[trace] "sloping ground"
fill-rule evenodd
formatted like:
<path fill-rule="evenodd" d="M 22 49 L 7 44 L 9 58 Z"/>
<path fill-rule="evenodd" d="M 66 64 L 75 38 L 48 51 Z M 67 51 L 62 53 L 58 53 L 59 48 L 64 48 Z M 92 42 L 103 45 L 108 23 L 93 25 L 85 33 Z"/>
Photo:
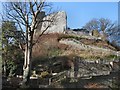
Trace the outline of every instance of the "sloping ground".
<path fill-rule="evenodd" d="M 104 64 L 93 62 L 91 65 L 91 61 L 88 61 L 94 58 L 95 60 L 103 58 L 109 56 L 113 55 L 112 58 L 113 59 L 116 54 L 115 48 L 102 41 L 97 41 L 96 42 L 97 38 L 94 42 L 92 37 L 92 39 L 89 38 L 89 39 L 83 36 L 81 37 L 72 35 L 54 34 L 45 34 L 39 39 L 39 43 L 36 44 L 33 49 L 33 58 L 36 62 L 37 63 L 32 65 L 35 66 L 39 66 L 41 65 L 45 67 L 45 69 L 47 65 L 48 71 L 49 71 L 52 69 L 53 72 L 57 72 L 57 73 L 64 69 L 65 71 L 65 66 L 67 66 L 67 71 L 69 66 L 69 70 L 72 65 L 75 65 L 77 68 L 77 65 L 73 64 L 74 62 L 74 61 L 78 60 L 78 58 L 76 59 L 77 56 L 81 58 L 79 61 L 81 61 L 79 65 L 78 64 L 78 73 L 80 77 L 83 77 L 87 75 L 89 76 L 87 77 L 91 76 L 108 75 L 111 71 L 112 70 L 109 63 L 107 66 L 104 62 Z M 93 86 L 89 84 L 85 87 L 93 87 Z M 87 63 L 83 62 L 86 60 L 89 62 Z M 43 59 L 44 63 L 44 64 L 41 62 Z M 80 85 L 82 85 L 81 82 L 80 80 Z M 99 46 L 98 44 L 97 42 L 99 42 Z M 94 85 L 96 86 L 98 85 L 96 84 Z M 87 41 L 83 40 L 86 39 Z M 102 59 L 105 60 L 107 59 Z M 104 46 L 105 44 L 105 48 Z M 40 71 L 40 68 L 39 69 Z M 58 69 L 60 70 L 57 70 Z M 70 85 L 71 87 L 71 84 Z"/>
<path fill-rule="evenodd" d="M 78 52 L 74 52 L 80 56 L 84 53 L 81 53 L 82 50 L 83 51 L 88 51 L 84 54 L 87 54 L 83 56 L 85 56 L 89 54 L 89 57 L 91 53 L 93 57 L 93 55 L 96 56 L 100 56 L 98 57 L 102 56 L 103 57 L 109 55 L 117 55 L 118 53 L 117 52 L 110 49 L 111 48 L 106 49 L 108 48 L 98 47 L 94 45 L 87 45 L 77 40 L 73 39 L 65 39 L 58 41 L 63 44 L 65 44 L 71 46 L 71 49 L 76 50 L 78 51 Z M 79 50 L 80 51 L 81 52 L 79 53 Z M 104 42 L 103 45 L 104 47 Z"/>
<path fill-rule="evenodd" d="M 109 75 L 103 76 L 105 75 L 101 76 L 96 76 L 90 79 L 80 79 L 82 78 L 78 79 L 78 82 L 76 82 L 70 83 L 69 80 L 67 80 L 63 81 L 62 85 L 60 86 L 63 86 L 65 88 L 83 88 L 84 89 L 85 88 L 93 90 L 93 89 L 97 90 L 98 89 L 109 89 L 107 90 L 112 89 L 110 90 L 114 89 L 118 90 L 117 89 L 119 90 L 120 86 L 119 87 L 119 83 L 116 82 L 119 82 L 118 78 L 118 76 L 119 78 L 118 73 L 112 73 Z"/>
<path fill-rule="evenodd" d="M 56 54 L 56 56 L 60 53 L 61 53 L 62 50 L 66 50 L 68 46 L 69 45 L 61 44 L 58 42 L 58 37 L 61 35 L 56 33 L 54 34 L 46 34 L 41 36 L 38 42 L 33 48 L 33 58 L 36 57 L 42 57 L 51 56 L 55 56 Z"/>
<path fill-rule="evenodd" d="M 92 36 L 87 33 L 80 33 L 72 30 L 68 30 L 67 33 L 69 35 L 71 35 L 77 37 L 75 36 L 80 37 L 82 38 L 79 38 L 80 41 L 88 45 L 88 44 L 91 45 L 97 45 L 98 47 L 109 48 L 113 50 L 117 50 L 120 51 L 120 45 L 119 47 L 116 43 L 112 42 L 111 43 L 109 42 L 103 41 L 102 42 L 101 37 L 98 37 Z"/>
<path fill-rule="evenodd" d="M 116 50 L 113 46 L 109 45 L 106 41 L 103 41 L 99 39 L 100 40 L 91 39 L 87 39 L 83 38 L 79 40 L 81 42 L 86 45 L 96 46 L 107 49 L 115 50 L 116 52 Z"/>
<path fill-rule="evenodd" d="M 36 44 L 33 48 L 33 58 L 36 57 L 44 57 L 49 56 L 47 57 L 55 56 L 68 55 L 72 54 L 80 56 L 85 58 L 88 57 L 86 58 L 99 57 L 97 58 L 105 57 L 111 55 L 116 55 L 117 53 L 116 49 L 110 45 L 106 42 L 99 39 L 95 39 L 91 38 L 91 36 L 84 37 L 84 35 L 80 36 L 71 35 L 65 34 L 59 34 L 56 33 L 52 34 L 46 34 L 41 37 L 40 36 L 39 43 Z"/>
<path fill-rule="evenodd" d="M 31 69 L 36 70 L 43 70 L 43 71 L 47 69 L 49 72 L 50 66 L 55 72 L 59 72 L 64 69 L 65 71 L 65 68 L 71 67 L 71 62 L 75 60 L 74 59 L 75 57 L 79 57 L 83 59 L 80 60 L 86 60 L 90 62 L 94 62 L 98 60 L 98 61 L 102 59 L 102 60 L 106 61 L 104 63 L 108 62 L 107 63 L 107 64 L 115 58 L 117 53 L 115 52 L 117 51 L 112 50 L 108 48 L 109 49 L 99 47 L 92 45 L 87 45 L 82 42 L 79 41 L 81 38 L 73 36 L 60 34 L 45 34 L 39 39 L 39 43 L 36 44 L 33 48 L 33 62 L 32 64 L 33 68 Z M 85 70 L 84 68 L 86 67 L 83 67 L 84 72 L 89 72 L 89 70 Z M 111 70 L 107 70 L 104 72 L 108 71 L 109 72 Z M 54 66 L 55 64 L 55 67 L 51 67 Z M 98 71 L 97 68 L 96 70 Z M 102 68 L 101 71 L 102 73 Z M 80 72 L 82 73 L 81 70 Z M 90 74 L 92 73 L 91 71 Z M 86 68 L 88 68 L 87 66 Z M 91 42 L 92 44 L 92 41 Z M 107 47 L 107 44 L 106 45 Z"/>

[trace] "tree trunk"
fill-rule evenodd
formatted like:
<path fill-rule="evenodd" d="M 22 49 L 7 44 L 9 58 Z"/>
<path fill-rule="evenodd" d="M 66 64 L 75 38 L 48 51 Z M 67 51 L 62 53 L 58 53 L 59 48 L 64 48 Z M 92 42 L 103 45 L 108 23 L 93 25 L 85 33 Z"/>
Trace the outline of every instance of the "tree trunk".
<path fill-rule="evenodd" d="M 7 77 L 6 72 L 6 61 L 4 61 L 3 64 L 4 65 L 3 68 L 3 73 L 5 77 Z"/>
<path fill-rule="evenodd" d="M 32 36 L 28 34 L 28 40 L 27 45 L 25 51 L 25 57 L 23 69 L 23 83 L 27 85 L 28 85 L 30 77 L 31 71 L 31 66 L 32 52 Z"/>
<path fill-rule="evenodd" d="M 8 52 L 8 40 L 6 40 L 6 44 L 5 48 L 7 49 L 5 52 L 5 54 L 4 58 L 5 58 L 3 62 L 3 66 L 4 64 L 3 69 L 3 73 L 6 78 L 7 76 L 7 58 L 8 60 L 7 56 Z"/>
<path fill-rule="evenodd" d="M 28 27 L 28 24 L 26 24 L 26 43 L 25 54 L 24 52 L 25 56 L 24 60 L 23 73 L 23 80 L 22 85 L 25 85 L 23 84 L 28 85 L 29 83 L 31 71 L 31 66 L 32 52 L 32 47 L 33 41 L 32 43 L 33 39 L 33 34 L 31 30 L 32 29 Z M 26 20 L 28 21 L 28 16 L 26 16 Z"/>

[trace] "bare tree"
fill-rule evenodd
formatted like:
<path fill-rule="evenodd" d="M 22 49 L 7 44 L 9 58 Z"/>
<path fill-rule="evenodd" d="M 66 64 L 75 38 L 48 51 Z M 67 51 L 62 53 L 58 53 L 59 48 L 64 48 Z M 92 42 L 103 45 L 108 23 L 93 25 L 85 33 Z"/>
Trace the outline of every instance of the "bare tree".
<path fill-rule="evenodd" d="M 120 51 L 120 41 L 119 43 L 120 39 L 119 40 L 120 36 L 120 26 L 117 26 L 113 28 L 108 30 L 107 32 L 109 35 L 110 40 L 109 44 L 116 48 L 116 50 Z"/>
<path fill-rule="evenodd" d="M 98 30 L 99 28 L 98 23 L 99 23 L 97 19 L 93 18 L 95 19 L 90 20 L 88 23 L 87 22 L 85 26 L 82 27 L 90 31 L 94 30 Z"/>
<path fill-rule="evenodd" d="M 106 32 L 109 30 L 113 29 L 116 25 L 116 24 L 111 22 L 111 20 L 103 18 L 99 18 L 101 19 L 93 19 L 88 22 L 83 28 L 84 28 L 90 31 L 95 30 L 101 31 L 104 37 L 106 37 Z"/>
<path fill-rule="evenodd" d="M 38 2 L 35 0 L 33 1 L 35 2 L 12 2 L 4 3 L 5 8 L 4 10 L 6 11 L 7 17 L 17 23 L 20 29 L 26 33 L 27 34 L 23 34 L 25 39 L 25 47 L 24 49 L 21 42 L 20 44 L 20 48 L 24 50 L 24 58 L 23 75 L 23 80 L 22 85 L 24 84 L 28 84 L 30 76 L 31 71 L 31 67 L 32 51 L 33 45 L 38 42 L 39 37 L 43 35 L 45 31 L 49 28 L 54 21 L 55 19 L 55 15 L 52 17 L 48 19 L 47 17 L 47 19 L 43 19 L 44 17 L 43 15 L 43 18 L 41 14 L 44 12 L 47 12 L 49 15 L 52 7 L 51 6 L 51 5 L 43 0 L 41 0 Z M 44 30 L 38 29 L 42 32 L 40 34 L 34 42 L 34 35 L 37 28 L 41 23 L 43 23 L 44 22 L 49 22 L 49 24 Z M 41 16 L 41 19 L 39 20 L 38 21 L 38 16 Z M 47 11 L 48 10 L 50 11 Z"/>

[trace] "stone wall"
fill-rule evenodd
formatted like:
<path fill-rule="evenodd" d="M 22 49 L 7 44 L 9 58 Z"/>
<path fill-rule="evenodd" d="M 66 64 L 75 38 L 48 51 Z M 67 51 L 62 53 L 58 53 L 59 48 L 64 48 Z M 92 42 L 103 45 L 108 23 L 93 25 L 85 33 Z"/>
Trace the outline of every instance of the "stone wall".
<path fill-rule="evenodd" d="M 74 64 L 74 71 L 71 67 L 71 70 L 68 70 L 67 74 L 68 72 L 67 76 L 68 74 L 68 77 L 75 78 L 82 77 L 87 78 L 91 78 L 93 76 L 108 75 L 109 75 L 112 70 L 111 66 L 109 65 L 111 64 L 104 64 L 93 62 L 86 61 L 81 59 L 78 57 L 76 59 L 75 57 Z"/>
<path fill-rule="evenodd" d="M 63 11 L 59 11 L 59 12 L 51 14 L 47 16 L 43 15 L 45 14 L 43 12 L 41 16 L 41 14 L 38 16 L 38 20 L 44 19 L 43 20 L 46 22 L 42 22 L 44 23 L 38 25 L 38 27 L 36 31 L 37 31 L 37 34 L 43 32 L 49 25 L 50 27 L 44 32 L 45 34 L 50 33 L 65 33 L 65 31 L 67 27 L 67 17 L 65 12 Z M 44 17 L 41 17 L 42 16 Z M 54 22 L 51 22 L 52 21 Z"/>
<path fill-rule="evenodd" d="M 96 51 L 94 50 L 101 52 L 115 55 L 120 55 L 120 51 L 117 52 L 110 49 L 103 48 L 95 46 L 87 45 L 77 40 L 73 39 L 62 39 L 58 42 L 64 44 L 71 46 L 73 49 L 78 49 L 76 50 L 82 49 L 89 50 L 93 50 Z"/>

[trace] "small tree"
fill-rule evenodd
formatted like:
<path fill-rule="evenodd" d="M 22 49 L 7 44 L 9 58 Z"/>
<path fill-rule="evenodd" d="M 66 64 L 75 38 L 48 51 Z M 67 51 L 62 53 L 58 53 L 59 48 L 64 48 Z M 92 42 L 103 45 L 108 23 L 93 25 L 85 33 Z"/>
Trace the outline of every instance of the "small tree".
<path fill-rule="evenodd" d="M 54 21 L 55 20 L 55 16 L 54 14 L 51 18 L 47 18 L 43 20 L 44 17 L 42 17 L 41 14 L 44 10 L 44 12 L 48 12 L 47 10 L 51 11 L 51 5 L 43 0 L 40 0 L 38 3 L 36 0 L 33 2 L 9 2 L 4 4 L 5 6 L 5 10 L 7 14 L 8 18 L 14 20 L 21 30 L 22 32 L 23 30 L 26 34 L 24 35 L 23 33 L 23 35 L 25 39 L 24 47 L 26 48 L 23 48 L 23 43 L 20 43 L 20 46 L 22 50 L 24 50 L 24 58 L 23 75 L 23 80 L 22 85 L 25 84 L 27 85 L 29 81 L 31 71 L 31 67 L 32 53 L 32 49 L 34 44 L 35 46 L 35 42 L 36 44 L 40 36 L 42 36 L 44 33 L 51 25 Z M 49 24 L 44 30 L 38 29 L 42 32 L 40 34 L 34 42 L 34 39 L 33 38 L 36 30 L 38 26 L 42 23 L 44 22 L 49 22 Z M 40 15 L 42 19 L 38 20 L 38 15 L 39 17 Z M 48 14 L 50 14 L 49 12 Z"/>
<path fill-rule="evenodd" d="M 14 22 L 10 22 L 10 21 L 5 21 L 2 23 L 2 26 L 1 29 L 2 29 L 2 50 L 3 50 L 2 56 L 3 56 L 3 73 L 4 73 L 4 76 L 7 76 L 8 74 L 7 72 L 9 72 L 8 68 L 11 69 L 11 67 L 6 67 L 9 66 L 8 64 L 9 64 L 8 61 L 11 61 L 11 60 L 7 60 L 11 58 L 9 57 L 8 52 L 10 51 L 10 43 L 12 43 L 13 38 L 9 37 L 10 35 L 13 35 L 13 33 L 12 32 L 13 30 L 16 30 L 16 28 Z M 9 35 L 9 36 L 8 35 Z"/>
<path fill-rule="evenodd" d="M 18 64 L 16 63 L 20 62 L 21 62 L 21 61 L 23 57 L 22 57 L 23 55 L 22 50 L 19 49 L 18 42 L 17 44 L 18 38 L 16 37 L 18 37 L 16 33 L 13 33 L 17 31 L 17 27 L 16 27 L 14 22 L 10 21 L 3 21 L 2 24 L 1 28 L 2 30 L 2 51 L 3 67 L 3 72 L 4 76 L 12 76 L 16 74 L 16 72 L 15 72 L 18 66 Z"/>

